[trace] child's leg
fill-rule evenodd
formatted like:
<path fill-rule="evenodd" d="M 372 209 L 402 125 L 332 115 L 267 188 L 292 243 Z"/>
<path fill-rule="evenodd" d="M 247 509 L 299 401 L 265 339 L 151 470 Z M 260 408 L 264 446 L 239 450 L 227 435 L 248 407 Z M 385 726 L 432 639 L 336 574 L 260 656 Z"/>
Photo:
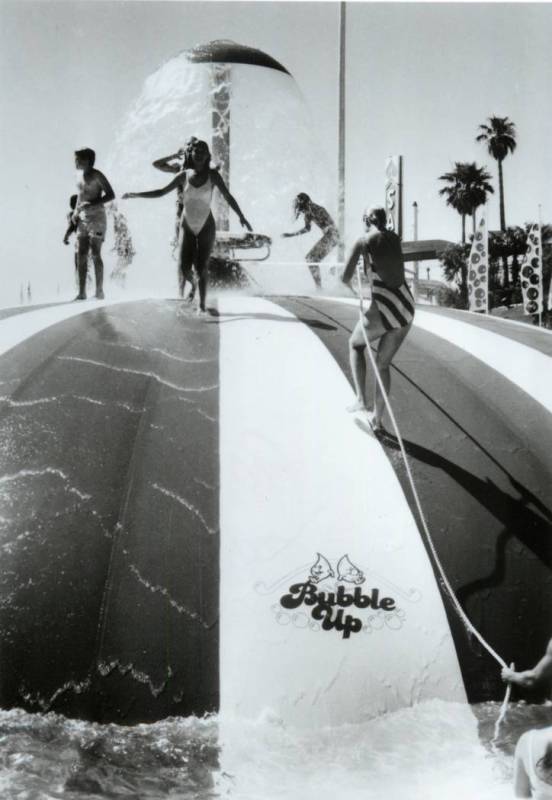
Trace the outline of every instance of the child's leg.
<path fill-rule="evenodd" d="M 320 268 L 318 262 L 321 260 L 319 256 L 319 246 L 323 240 L 321 240 L 306 254 L 305 260 L 307 261 L 308 267 L 317 288 L 321 288 L 321 283 Z"/>
<path fill-rule="evenodd" d="M 349 352 L 350 364 L 357 401 L 351 410 L 361 410 L 367 407 L 366 400 L 366 342 L 365 335 L 370 342 L 382 336 L 385 332 L 379 312 L 375 306 L 371 306 L 368 311 L 356 325 L 349 340 Z"/>
<path fill-rule="evenodd" d="M 200 297 L 200 309 L 204 311 L 206 307 L 206 296 L 208 280 L 208 265 L 215 241 L 216 229 L 213 216 L 210 214 L 202 229 L 197 237 L 198 242 L 198 246 L 196 266 L 198 277 L 198 285 Z"/>
<path fill-rule="evenodd" d="M 376 359 L 376 363 L 386 395 L 389 397 L 391 386 L 391 380 L 390 367 L 392 360 L 411 328 L 411 323 L 410 325 L 388 331 L 381 337 L 378 347 Z M 383 395 L 378 382 L 376 380 L 374 395 L 374 422 L 377 427 L 381 427 L 385 409 L 385 403 Z"/>
<path fill-rule="evenodd" d="M 309 269 L 317 287 L 321 289 L 321 279 L 319 263 L 329 254 L 336 244 L 335 234 L 331 231 L 326 231 L 322 237 L 305 256 Z"/>
<path fill-rule="evenodd" d="M 86 283 L 88 264 L 88 255 L 90 247 L 89 237 L 83 234 L 78 237 L 77 244 L 76 259 L 77 263 L 79 291 L 78 292 L 77 299 L 86 299 Z"/>
<path fill-rule="evenodd" d="M 187 281 L 191 283 L 192 287 L 192 298 L 195 288 L 192 271 L 192 267 L 196 256 L 197 246 L 197 237 L 183 221 L 180 237 L 179 258 L 179 265 L 181 273 L 181 291 L 183 296 L 185 289 L 185 285 Z"/>
<path fill-rule="evenodd" d="M 103 239 L 91 237 L 90 242 L 91 255 L 94 264 L 96 287 L 96 297 L 102 299 L 103 299 L 103 280 L 104 268 L 103 261 L 101 257 L 101 251 Z"/>

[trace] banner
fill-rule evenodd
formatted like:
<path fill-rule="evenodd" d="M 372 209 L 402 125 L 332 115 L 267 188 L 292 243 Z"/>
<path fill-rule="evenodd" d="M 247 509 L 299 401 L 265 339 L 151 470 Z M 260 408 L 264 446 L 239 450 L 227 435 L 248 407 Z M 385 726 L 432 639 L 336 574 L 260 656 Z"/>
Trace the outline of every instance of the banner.
<path fill-rule="evenodd" d="M 541 233 L 540 225 L 536 223 L 529 228 L 526 253 L 520 275 L 523 299 L 524 313 L 528 315 L 542 313 L 543 309 L 542 261 Z"/>
<path fill-rule="evenodd" d="M 389 157 L 386 162 L 385 173 L 386 177 L 385 192 L 385 205 L 387 216 L 387 226 L 388 230 L 393 230 L 402 239 L 402 155 Z"/>
<path fill-rule="evenodd" d="M 473 241 L 469 257 L 468 268 L 468 288 L 469 310 L 488 314 L 488 233 L 485 215 L 483 215 L 477 228 Z"/>

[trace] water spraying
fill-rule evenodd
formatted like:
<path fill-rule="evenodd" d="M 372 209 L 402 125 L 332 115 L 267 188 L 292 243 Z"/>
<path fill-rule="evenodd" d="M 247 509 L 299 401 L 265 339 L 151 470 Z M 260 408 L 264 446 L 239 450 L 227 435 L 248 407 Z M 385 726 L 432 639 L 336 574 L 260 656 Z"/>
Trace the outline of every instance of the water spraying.
<path fill-rule="evenodd" d="M 160 185 L 159 174 L 151 164 L 165 153 L 175 153 L 191 135 L 205 140 L 210 145 L 213 161 L 252 225 L 264 246 L 272 241 L 269 263 L 301 262 L 305 246 L 299 242 L 282 240 L 280 234 L 292 220 L 292 200 L 300 191 L 307 191 L 328 206 L 331 199 L 331 185 L 313 133 L 314 125 L 295 80 L 284 68 L 264 53 L 229 42 L 212 42 L 207 45 L 183 52 L 168 61 L 146 80 L 141 93 L 124 118 L 108 160 L 109 171 L 118 192 Z M 128 286 L 141 291 L 149 290 L 156 294 L 176 294 L 177 280 L 170 244 L 174 234 L 174 198 L 174 194 L 152 203 L 138 203 L 125 207 L 136 253 L 128 278 Z M 237 219 L 215 200 L 215 215 L 218 232 L 241 233 Z M 255 256 L 256 244 L 246 239 L 248 257 Z M 300 270 L 305 288 L 311 286 L 308 271 Z M 264 270 L 263 285 L 271 272 Z"/>

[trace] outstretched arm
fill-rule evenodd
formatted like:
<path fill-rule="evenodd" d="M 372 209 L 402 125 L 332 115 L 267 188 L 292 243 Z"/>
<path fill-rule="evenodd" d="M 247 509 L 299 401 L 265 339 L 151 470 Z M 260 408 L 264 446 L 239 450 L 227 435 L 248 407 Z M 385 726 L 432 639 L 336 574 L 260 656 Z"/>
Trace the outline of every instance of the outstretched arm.
<path fill-rule="evenodd" d="M 214 184 L 219 190 L 228 204 L 237 215 L 241 225 L 251 231 L 253 230 L 250 224 L 244 216 L 237 202 L 228 189 L 221 175 L 215 170 L 211 170 L 211 178 Z"/>
<path fill-rule="evenodd" d="M 533 668 L 525 671 L 516 672 L 508 668 L 503 668 L 501 673 L 503 681 L 512 683 L 522 687 L 530 689 L 545 680 L 552 680 L 552 638 L 548 644 L 545 654 Z"/>
<path fill-rule="evenodd" d="M 185 182 L 186 176 L 185 172 L 180 172 L 171 182 L 164 187 L 154 190 L 139 192 L 130 192 L 122 194 L 122 199 L 145 198 L 158 198 L 167 194 Z"/>
<path fill-rule="evenodd" d="M 174 154 L 155 160 L 152 165 L 156 168 L 164 172 L 179 173 L 182 169 L 182 165 L 181 161 L 184 155 L 184 150 L 181 149 Z M 177 164 L 169 163 L 178 160 Z"/>
<path fill-rule="evenodd" d="M 284 238 L 288 238 L 304 234 L 310 231 L 311 227 L 310 222 L 303 227 L 303 228 L 299 230 L 294 232 L 284 233 L 282 235 Z"/>
<path fill-rule="evenodd" d="M 307 233 L 311 230 L 312 218 L 308 212 L 304 214 L 304 223 L 305 221 L 304 227 L 299 230 L 294 232 L 284 233 L 281 235 L 285 238 L 289 238 Z"/>

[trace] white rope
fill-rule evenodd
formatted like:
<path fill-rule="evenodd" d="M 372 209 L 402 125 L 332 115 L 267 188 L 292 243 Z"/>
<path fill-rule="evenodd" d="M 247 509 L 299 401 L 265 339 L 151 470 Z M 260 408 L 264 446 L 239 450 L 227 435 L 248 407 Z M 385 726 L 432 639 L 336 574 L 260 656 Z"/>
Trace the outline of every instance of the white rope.
<path fill-rule="evenodd" d="M 454 607 L 468 631 L 473 634 L 488 653 L 503 667 L 507 666 L 505 662 L 487 642 L 471 622 L 460 605 L 448 580 L 436 551 L 417 492 L 404 447 L 403 441 L 387 394 L 383 385 L 370 345 L 366 332 L 365 325 L 360 267 L 357 261 L 357 276 L 359 287 L 359 298 L 360 302 L 359 313 L 360 322 L 368 353 L 376 379 L 392 423 L 401 451 L 412 492 L 425 535 L 445 588 L 449 595 Z"/>
<path fill-rule="evenodd" d="M 494 731 L 494 735 L 491 744 L 495 746 L 500 734 L 500 727 L 506 716 L 512 688 L 512 684 L 508 682 L 504 698 L 499 715 L 496 721 Z M 515 666 L 513 662 L 509 667 L 513 670 Z"/>

